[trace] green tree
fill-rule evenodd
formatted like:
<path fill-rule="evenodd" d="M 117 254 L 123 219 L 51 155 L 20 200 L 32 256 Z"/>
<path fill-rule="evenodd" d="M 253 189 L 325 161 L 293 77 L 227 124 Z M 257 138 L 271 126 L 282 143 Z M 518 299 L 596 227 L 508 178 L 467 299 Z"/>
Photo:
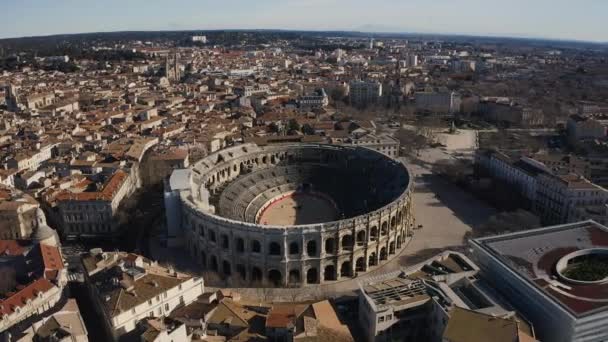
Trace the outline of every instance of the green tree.
<path fill-rule="evenodd" d="M 300 130 L 300 126 L 298 122 L 294 119 L 290 119 L 287 126 L 287 130 L 289 134 L 294 133 L 292 132 L 298 131 Z"/>
<path fill-rule="evenodd" d="M 306 135 L 314 135 L 315 133 L 314 128 L 310 125 L 308 124 L 304 124 L 302 127 L 302 132 Z"/>

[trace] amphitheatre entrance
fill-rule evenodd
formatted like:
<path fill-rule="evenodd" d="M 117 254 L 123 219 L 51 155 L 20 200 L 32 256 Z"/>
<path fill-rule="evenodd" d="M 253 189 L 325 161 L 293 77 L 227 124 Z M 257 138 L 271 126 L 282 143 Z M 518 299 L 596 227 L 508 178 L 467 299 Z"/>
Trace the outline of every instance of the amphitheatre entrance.
<path fill-rule="evenodd" d="M 292 192 L 280 196 L 271 200 L 264 205 L 257 215 L 257 223 L 264 225 L 273 225 L 284 226 L 313 224 L 333 221 L 339 219 L 339 211 L 333 200 L 328 196 L 324 194 L 315 192 Z"/>

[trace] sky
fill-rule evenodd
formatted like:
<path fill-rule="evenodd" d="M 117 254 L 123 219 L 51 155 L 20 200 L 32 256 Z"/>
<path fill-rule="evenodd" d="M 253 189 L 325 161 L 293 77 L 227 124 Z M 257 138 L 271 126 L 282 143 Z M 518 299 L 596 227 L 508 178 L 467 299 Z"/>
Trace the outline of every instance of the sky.
<path fill-rule="evenodd" d="M 0 38 L 91 32 L 135 30 L 259 29 L 336 30 L 353 30 L 379 32 L 432 33 L 544 38 L 608 42 L 608 0 L 393 0 L 163 0 L 0 0 Z"/>

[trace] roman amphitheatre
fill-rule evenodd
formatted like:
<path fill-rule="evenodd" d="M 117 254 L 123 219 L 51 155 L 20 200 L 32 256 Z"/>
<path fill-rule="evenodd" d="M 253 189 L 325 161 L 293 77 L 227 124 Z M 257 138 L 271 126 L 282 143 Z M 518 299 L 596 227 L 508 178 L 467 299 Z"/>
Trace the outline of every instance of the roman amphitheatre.
<path fill-rule="evenodd" d="M 361 147 L 292 143 L 261 146 L 249 143 L 228 148 L 209 155 L 195 164 L 178 181 L 175 173 L 171 179 L 171 186 L 178 204 L 173 211 L 179 218 L 179 232 L 183 237 L 189 253 L 201 268 L 247 284 L 278 287 L 329 283 L 357 276 L 374 269 L 399 253 L 406 246 L 405 242 L 413 223 L 410 174 L 402 163 L 375 151 Z"/>

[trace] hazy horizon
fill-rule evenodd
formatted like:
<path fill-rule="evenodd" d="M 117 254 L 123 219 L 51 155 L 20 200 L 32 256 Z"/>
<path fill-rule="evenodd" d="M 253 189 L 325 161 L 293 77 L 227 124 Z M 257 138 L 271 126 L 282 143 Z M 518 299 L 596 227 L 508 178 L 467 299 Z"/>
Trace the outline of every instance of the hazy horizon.
<path fill-rule="evenodd" d="M 563 0 L 536 0 L 532 3 L 522 0 L 503 1 L 491 0 L 465 0 L 458 2 L 447 0 L 436 0 L 431 3 L 419 3 L 407 0 L 378 0 L 372 3 L 359 0 L 258 0 L 253 7 L 251 1 L 235 0 L 228 3 L 221 3 L 204 0 L 182 0 L 169 3 L 156 0 L 142 0 L 91 2 L 68 0 L 25 0 L 4 5 L 0 23 L 0 38 L 8 38 L 98 32 L 143 31 L 218 30 L 226 29 L 239 30 L 257 29 L 323 31 L 353 31 L 387 33 L 462 35 L 587 41 L 608 43 L 608 32 L 604 27 L 608 19 L 608 1 L 596 0 L 583 0 L 579 6 Z"/>

